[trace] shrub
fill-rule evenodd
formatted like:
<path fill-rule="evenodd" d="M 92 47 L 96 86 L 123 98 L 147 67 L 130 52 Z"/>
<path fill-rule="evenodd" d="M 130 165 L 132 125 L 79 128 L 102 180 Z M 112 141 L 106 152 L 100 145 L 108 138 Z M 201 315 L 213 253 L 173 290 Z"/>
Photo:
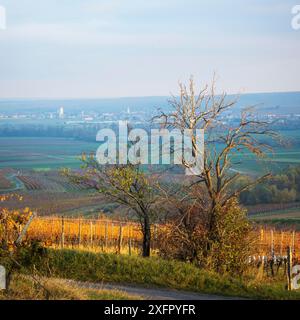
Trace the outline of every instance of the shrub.
<path fill-rule="evenodd" d="M 33 214 L 28 207 L 23 210 L 10 210 L 4 207 L 0 208 L 0 209 L 0 264 L 6 268 L 7 272 L 7 287 L 9 287 L 10 282 L 13 272 L 19 270 L 24 266 L 30 265 L 31 258 L 37 254 L 40 254 L 42 249 L 37 241 L 24 240 L 22 237 L 26 231 L 26 227 Z M 8 198 L 16 197 L 20 202 L 23 198 L 16 195 L 10 195 L 8 196 L 0 196 L 0 201 L 4 202 L 8 200 Z"/>
<path fill-rule="evenodd" d="M 246 213 L 239 205 L 235 198 L 222 207 L 218 207 L 215 216 L 215 225 L 214 229 L 210 229 L 210 224 L 211 214 L 206 203 L 194 203 L 190 206 L 186 205 L 182 205 L 179 209 L 177 214 L 159 236 L 159 255 L 168 259 L 178 259 L 184 261 L 194 262 L 199 266 L 222 273 L 240 274 L 247 270 L 248 264 L 248 258 L 251 253 L 254 241 L 251 237 L 251 225 L 247 218 Z"/>

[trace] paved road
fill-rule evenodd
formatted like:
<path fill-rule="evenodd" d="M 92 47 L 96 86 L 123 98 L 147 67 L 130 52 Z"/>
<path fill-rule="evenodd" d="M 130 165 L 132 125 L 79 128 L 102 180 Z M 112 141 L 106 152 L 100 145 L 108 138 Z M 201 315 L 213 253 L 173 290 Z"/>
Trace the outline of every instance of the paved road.
<path fill-rule="evenodd" d="M 133 296 L 135 295 L 141 297 L 146 300 L 240 300 L 240 298 L 232 297 L 225 297 L 216 295 L 196 293 L 184 291 L 180 291 L 169 289 L 146 288 L 135 286 L 112 284 L 100 283 L 80 282 L 71 280 L 67 280 L 68 283 L 74 285 L 78 286 L 82 288 L 90 289 L 109 290 L 116 290 L 121 291 Z"/>

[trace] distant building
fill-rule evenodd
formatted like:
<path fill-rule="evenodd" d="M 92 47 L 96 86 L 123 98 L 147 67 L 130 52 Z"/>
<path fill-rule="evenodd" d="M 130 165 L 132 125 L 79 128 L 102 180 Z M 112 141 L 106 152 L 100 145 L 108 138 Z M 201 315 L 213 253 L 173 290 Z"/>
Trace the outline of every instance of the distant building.
<path fill-rule="evenodd" d="M 58 112 L 58 117 L 61 119 L 65 118 L 64 117 L 64 109 L 65 108 L 61 107 Z"/>

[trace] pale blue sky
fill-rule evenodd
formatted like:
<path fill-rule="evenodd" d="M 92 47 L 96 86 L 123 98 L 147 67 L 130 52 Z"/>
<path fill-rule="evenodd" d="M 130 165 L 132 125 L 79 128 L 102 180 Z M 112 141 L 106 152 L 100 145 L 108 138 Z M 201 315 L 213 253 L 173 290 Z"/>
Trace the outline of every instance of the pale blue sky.
<path fill-rule="evenodd" d="M 215 70 L 219 77 L 219 87 L 231 93 L 242 92 L 300 91 L 300 31 L 296 31 L 291 28 L 291 8 L 300 2 L 299 0 L 209 0 L 205 1 L 197 0 L 0 0 L 0 5 L 5 6 L 7 11 L 7 31 L 0 30 L 0 98 L 9 97 L 47 97 L 51 98 L 74 97 L 108 97 L 131 96 L 166 95 L 177 92 L 177 81 L 186 80 L 192 73 L 198 82 L 209 80 Z"/>

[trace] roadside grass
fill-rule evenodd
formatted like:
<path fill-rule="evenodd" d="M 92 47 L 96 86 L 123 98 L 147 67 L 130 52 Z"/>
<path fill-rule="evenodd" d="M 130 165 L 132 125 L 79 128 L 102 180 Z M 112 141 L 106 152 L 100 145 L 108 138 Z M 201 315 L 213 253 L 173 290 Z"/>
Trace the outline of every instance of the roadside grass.
<path fill-rule="evenodd" d="M 47 278 L 39 279 L 42 286 L 29 277 L 19 274 L 13 276 L 8 292 L 0 291 L 0 300 L 47 300 L 45 299 L 54 300 L 130 300 L 139 299 L 139 296 L 132 296 L 117 290 L 107 290 L 85 289 L 73 284 L 75 283 L 70 284 L 66 281 L 61 279 Z"/>
<path fill-rule="evenodd" d="M 41 257 L 35 262 L 35 266 L 40 273 L 46 276 L 82 281 L 97 282 L 105 282 L 140 285 L 144 287 L 162 287 L 180 290 L 185 290 L 210 294 L 215 294 L 223 296 L 235 296 L 244 298 L 263 299 L 300 299 L 300 290 L 290 292 L 285 289 L 285 279 L 284 275 L 274 278 L 268 278 L 260 274 L 257 269 L 253 270 L 243 277 L 237 276 L 222 275 L 199 268 L 192 264 L 170 260 L 164 260 L 157 257 L 145 258 L 134 256 L 128 256 L 112 254 L 95 253 L 72 250 L 56 250 L 50 249 L 47 253 L 45 257 Z"/>

